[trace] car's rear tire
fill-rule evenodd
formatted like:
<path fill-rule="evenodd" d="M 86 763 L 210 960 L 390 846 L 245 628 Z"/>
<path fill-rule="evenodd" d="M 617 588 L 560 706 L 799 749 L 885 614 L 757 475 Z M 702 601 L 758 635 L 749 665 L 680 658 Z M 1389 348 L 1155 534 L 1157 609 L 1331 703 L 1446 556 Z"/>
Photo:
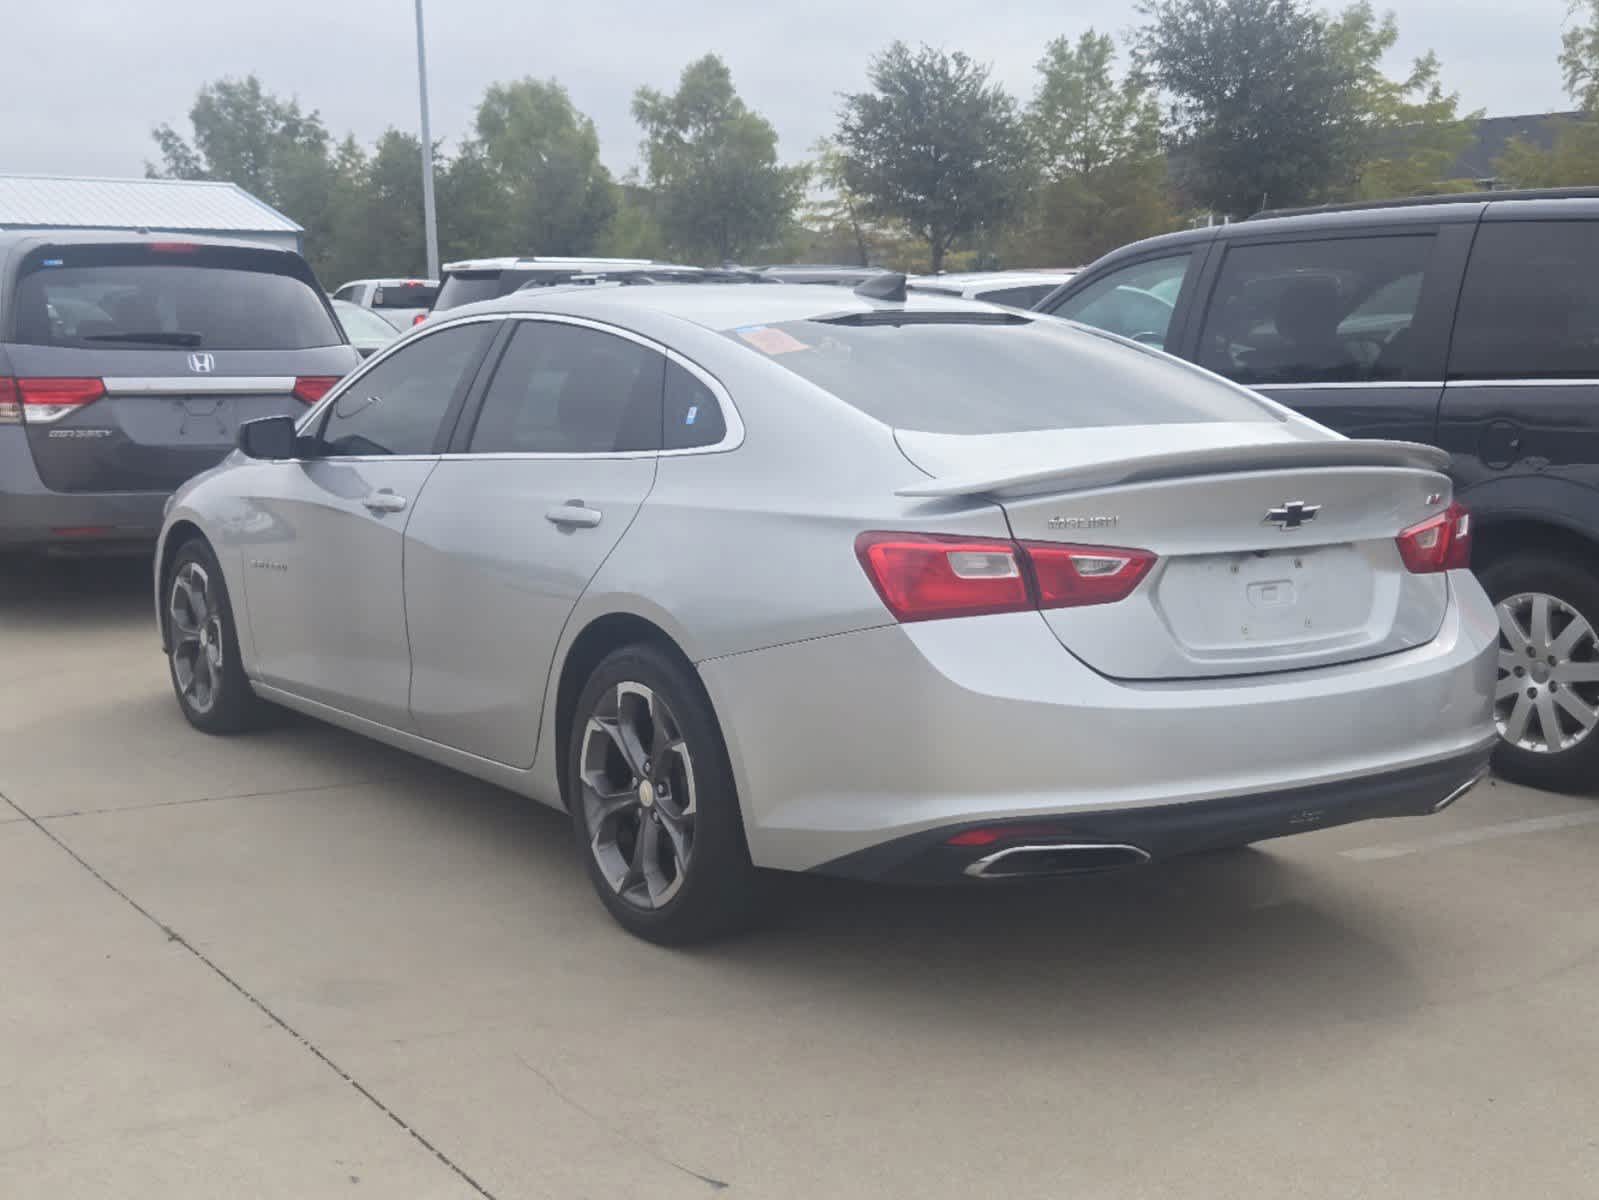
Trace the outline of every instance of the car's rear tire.
<path fill-rule="evenodd" d="M 616 650 L 599 664 L 576 700 L 567 752 L 567 801 L 578 849 L 597 894 L 618 923 L 634 935 L 660 944 L 684 944 L 716 937 L 750 925 L 763 913 L 763 889 L 747 848 L 736 788 L 721 733 L 704 687 L 686 663 L 656 647 L 642 643 Z"/>
<path fill-rule="evenodd" d="M 196 536 L 181 546 L 173 557 L 164 578 L 162 591 L 168 667 L 180 708 L 191 725 L 209 734 L 230 734 L 258 727 L 266 723 L 271 709 L 253 693 L 241 663 L 235 620 L 221 567 L 208 543 Z"/>
<path fill-rule="evenodd" d="M 1477 572 L 1497 610 L 1500 624 L 1500 666 L 1494 712 L 1501 736 L 1492 764 L 1502 776 L 1533 786 L 1562 791 L 1587 791 L 1599 784 L 1599 579 L 1586 559 L 1530 550 L 1495 559 Z"/>

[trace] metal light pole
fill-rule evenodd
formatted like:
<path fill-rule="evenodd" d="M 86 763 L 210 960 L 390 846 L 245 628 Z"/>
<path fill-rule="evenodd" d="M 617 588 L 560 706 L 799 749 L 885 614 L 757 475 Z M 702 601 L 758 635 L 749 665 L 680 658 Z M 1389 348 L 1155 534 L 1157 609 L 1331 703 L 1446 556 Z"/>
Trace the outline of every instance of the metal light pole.
<path fill-rule="evenodd" d="M 415 0 L 420 107 L 420 119 L 426 252 L 428 278 L 439 279 L 440 271 L 434 189 L 433 155 L 430 128 L 423 16 L 423 0 Z"/>

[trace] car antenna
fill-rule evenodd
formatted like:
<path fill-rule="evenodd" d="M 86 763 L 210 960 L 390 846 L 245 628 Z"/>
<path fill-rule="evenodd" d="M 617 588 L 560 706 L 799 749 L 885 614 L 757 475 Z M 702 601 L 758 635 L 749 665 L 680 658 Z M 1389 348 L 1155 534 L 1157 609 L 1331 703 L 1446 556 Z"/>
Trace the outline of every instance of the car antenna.
<path fill-rule="evenodd" d="M 896 302 L 905 302 L 907 298 L 907 277 L 904 273 L 885 272 L 866 279 L 853 289 L 855 294 L 868 298 Z"/>

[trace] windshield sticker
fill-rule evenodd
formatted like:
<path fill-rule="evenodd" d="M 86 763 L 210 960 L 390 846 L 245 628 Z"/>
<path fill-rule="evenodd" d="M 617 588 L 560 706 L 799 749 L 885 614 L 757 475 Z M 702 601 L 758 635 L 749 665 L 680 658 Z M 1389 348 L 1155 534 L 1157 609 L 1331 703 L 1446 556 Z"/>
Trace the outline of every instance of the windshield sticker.
<path fill-rule="evenodd" d="M 766 326 L 752 326 L 740 328 L 735 331 L 741 339 L 753 347 L 768 355 L 777 355 L 810 349 L 807 345 L 782 330 Z"/>

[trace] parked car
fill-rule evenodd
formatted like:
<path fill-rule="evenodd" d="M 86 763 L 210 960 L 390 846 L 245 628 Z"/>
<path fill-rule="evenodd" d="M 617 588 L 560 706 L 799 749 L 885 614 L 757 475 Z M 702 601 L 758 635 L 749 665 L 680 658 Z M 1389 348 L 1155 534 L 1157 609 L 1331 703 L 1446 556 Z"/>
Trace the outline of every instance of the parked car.
<path fill-rule="evenodd" d="M 1504 774 L 1544 787 L 1588 790 L 1599 779 L 1599 440 L 1599 190 L 1488 193 L 1323 209 L 1168 235 L 1121 248 L 1094 264 L 1040 304 L 1039 309 L 1158 346 L 1251 387 L 1349 436 L 1395 438 L 1436 445 L 1451 453 L 1457 492 L 1476 520 L 1473 566 L 1498 608 L 1503 632 L 1495 717 L 1503 739 L 1495 763 Z"/>
<path fill-rule="evenodd" d="M 1075 271 L 996 271 L 914 276 L 907 283 L 913 291 L 933 292 L 973 299 L 1020 309 L 1029 309 L 1070 279 Z"/>
<path fill-rule="evenodd" d="M 700 269 L 646 259 L 606 258 L 572 258 L 523 256 L 459 261 L 444 265 L 444 281 L 433 309 L 441 313 L 467 304 L 500 297 L 528 286 L 543 286 L 583 279 L 591 280 L 614 275 L 633 275 L 644 272 L 684 271 L 693 272 Z"/>
<path fill-rule="evenodd" d="M 348 340 L 362 358 L 368 357 L 397 338 L 401 331 L 373 311 L 352 302 L 334 298 L 332 302 L 332 308 Z"/>
<path fill-rule="evenodd" d="M 345 301 L 375 311 L 389 324 L 401 332 L 423 319 L 436 302 L 439 291 L 439 281 L 419 278 L 392 278 L 350 281 L 333 292 L 333 299 Z"/>
<path fill-rule="evenodd" d="M 255 422 L 241 431 L 242 454 L 182 489 L 169 512 L 156 571 L 156 607 L 179 706 L 198 730 L 246 728 L 271 700 L 478 775 L 572 813 L 578 854 L 609 911 L 631 932 L 665 942 L 707 936 L 752 916 L 762 867 L 892 880 L 994 880 L 1104 868 L 1374 817 L 1437 812 L 1482 775 L 1493 742 L 1494 611 L 1464 564 L 1471 532 L 1433 447 L 1345 440 L 1271 402 L 1161 354 L 1055 320 L 946 297 L 896 291 L 717 285 L 541 289 L 450 312 L 377 355 L 306 415 Z"/>
<path fill-rule="evenodd" d="M 358 362 L 306 262 L 296 252 L 222 240 L 110 232 L 0 233 L 0 547 L 84 551 L 149 547 L 159 530 L 163 504 L 174 487 L 213 465 L 233 448 L 240 423 L 256 417 L 301 413 Z"/>

